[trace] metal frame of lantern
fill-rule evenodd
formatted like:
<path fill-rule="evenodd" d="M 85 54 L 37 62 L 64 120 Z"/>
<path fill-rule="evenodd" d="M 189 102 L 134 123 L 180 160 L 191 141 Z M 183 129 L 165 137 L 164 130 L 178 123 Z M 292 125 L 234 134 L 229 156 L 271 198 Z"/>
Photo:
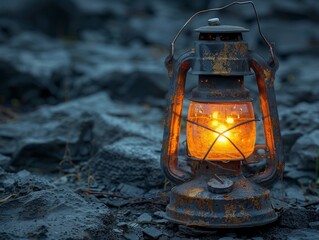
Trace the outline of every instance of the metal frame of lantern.
<path fill-rule="evenodd" d="M 190 50 L 174 60 L 174 44 L 180 33 L 192 18 L 198 14 L 210 11 L 220 10 L 235 4 L 253 4 L 250 0 L 248 2 L 235 2 L 221 8 L 205 10 L 194 14 L 184 25 L 173 41 L 171 47 L 171 53 L 165 61 L 170 81 L 168 100 L 167 115 L 165 121 L 161 160 L 161 166 L 166 177 L 173 183 L 177 185 L 171 191 L 170 202 L 166 209 L 166 217 L 174 222 L 191 226 L 196 226 L 216 228 L 233 228 L 257 226 L 273 222 L 278 218 L 278 214 L 272 206 L 268 187 L 274 184 L 277 179 L 282 176 L 284 167 L 283 154 L 274 87 L 275 73 L 278 67 L 278 62 L 272 47 L 260 31 L 261 35 L 270 48 L 272 58 L 268 62 L 258 55 L 248 51 L 248 44 L 241 39 L 237 41 L 213 41 L 199 40 L 195 42 L 195 50 Z M 193 124 L 219 134 L 211 145 L 203 159 L 195 159 L 187 152 L 186 156 L 187 166 L 182 167 L 178 158 L 179 143 L 186 76 L 191 67 L 194 74 L 199 75 L 199 86 L 192 92 L 192 100 L 206 102 L 224 102 L 249 101 L 249 93 L 244 87 L 244 76 L 250 74 L 250 68 L 255 74 L 258 87 L 265 138 L 265 145 L 256 145 L 252 154 L 246 158 L 236 144 L 232 143 L 243 157 L 237 161 L 209 161 L 205 159 L 220 136 L 226 137 L 229 142 L 233 141 L 223 134 L 231 129 L 219 132 L 207 126 L 202 125 L 187 119 L 188 124 Z M 241 33 L 248 30 L 240 27 L 228 26 L 222 26 L 214 27 L 207 26 L 197 29 L 202 34 L 212 34 L 219 37 L 231 34 L 241 36 Z M 242 165 L 258 162 L 261 158 L 266 158 L 267 166 L 265 170 L 250 177 L 245 177 L 242 172 Z M 264 149 L 263 155 L 258 153 L 258 149 Z M 219 77 L 217 90 L 214 83 Z M 257 14 L 254 8 L 259 29 L 259 23 Z M 240 124 L 247 124 L 254 119 Z M 235 81 L 240 82 L 236 86 Z"/>

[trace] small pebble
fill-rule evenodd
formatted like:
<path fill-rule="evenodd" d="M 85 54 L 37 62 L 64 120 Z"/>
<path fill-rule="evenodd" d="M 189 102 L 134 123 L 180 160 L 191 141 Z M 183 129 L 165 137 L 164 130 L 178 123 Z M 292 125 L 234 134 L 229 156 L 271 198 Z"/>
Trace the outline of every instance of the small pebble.
<path fill-rule="evenodd" d="M 137 222 L 143 223 L 144 222 L 151 222 L 152 220 L 152 219 L 151 215 L 147 213 L 144 213 L 138 217 Z"/>
<path fill-rule="evenodd" d="M 146 228 L 145 228 L 142 230 L 144 234 L 152 239 L 158 239 L 162 234 L 163 233 L 156 228 L 154 227 L 148 227 Z"/>
<path fill-rule="evenodd" d="M 153 221 L 160 224 L 162 224 L 168 223 L 168 220 L 164 219 L 157 219 Z"/>
<path fill-rule="evenodd" d="M 155 216 L 161 218 L 165 218 L 166 213 L 162 211 L 157 211 L 153 213 L 154 215 Z"/>
<path fill-rule="evenodd" d="M 116 228 L 115 228 L 112 230 L 116 233 L 122 233 L 124 231 Z"/>
<path fill-rule="evenodd" d="M 128 223 L 128 226 L 134 228 L 138 228 L 139 226 L 137 223 L 133 222 L 132 223 Z"/>
<path fill-rule="evenodd" d="M 11 178 L 7 178 L 9 179 L 5 179 L 2 184 L 4 188 L 7 188 L 12 186 L 15 182 L 15 180 Z"/>
<path fill-rule="evenodd" d="M 66 184 L 68 182 L 68 178 L 65 176 L 63 176 L 59 178 L 54 181 L 54 184 L 61 185 Z"/>
<path fill-rule="evenodd" d="M 122 183 L 117 186 L 117 189 L 122 195 L 130 197 L 142 197 L 144 193 L 144 190 L 135 186 L 133 186 L 126 184 L 125 184 Z"/>
<path fill-rule="evenodd" d="M 140 239 L 136 233 L 131 232 L 131 233 L 124 234 L 124 238 L 128 240 L 140 240 Z"/>
<path fill-rule="evenodd" d="M 31 173 L 29 171 L 25 170 L 22 170 L 17 173 L 18 177 L 23 178 L 29 176 Z"/>
<path fill-rule="evenodd" d="M 119 227 L 123 227 L 127 226 L 127 223 L 125 222 L 120 222 L 116 225 Z"/>

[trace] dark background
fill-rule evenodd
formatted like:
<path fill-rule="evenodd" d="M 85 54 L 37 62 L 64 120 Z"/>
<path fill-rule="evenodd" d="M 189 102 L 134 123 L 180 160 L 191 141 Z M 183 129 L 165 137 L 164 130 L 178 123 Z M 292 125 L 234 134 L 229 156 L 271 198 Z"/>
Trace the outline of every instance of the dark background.
<path fill-rule="evenodd" d="M 116 193 L 131 199 L 148 196 L 162 190 L 165 182 L 159 164 L 162 135 L 162 125 L 169 82 L 164 64 L 173 37 L 188 18 L 195 12 L 202 9 L 222 6 L 231 1 L 186 1 L 70 0 L 1 0 L 0 9 L 0 238 L 13 239 L 21 237 L 59 239 L 70 237 L 75 239 L 104 237 L 134 239 L 160 230 L 160 236 L 177 237 L 199 237 L 194 232 L 169 225 L 153 212 L 165 210 L 152 206 L 133 206 L 103 194 L 97 197 L 80 194 L 79 189 L 88 189 Z M 280 64 L 275 83 L 286 161 L 285 179 L 280 193 L 285 196 L 285 215 L 277 225 L 263 231 L 254 231 L 247 237 L 262 237 L 266 239 L 284 239 L 295 236 L 318 237 L 318 204 L 311 205 L 311 209 L 303 206 L 318 201 L 319 140 L 319 1 L 313 0 L 266 1 L 256 0 L 255 4 L 259 15 L 262 32 L 275 45 Z M 243 35 L 250 48 L 268 59 L 270 53 L 258 33 L 254 13 L 250 5 L 243 5 L 198 16 L 185 30 L 176 43 L 176 56 L 193 47 L 193 43 L 197 36 L 193 29 L 206 25 L 209 18 L 219 17 L 222 24 L 242 26 L 251 30 Z M 261 117 L 258 110 L 258 94 L 253 77 L 246 80 L 246 86 L 251 89 L 257 116 Z M 186 91 L 187 95 L 196 84 L 194 77 L 189 76 Z M 143 213 L 149 213 L 151 225 L 143 225 L 140 218 Z M 69 227 L 62 216 L 68 214 L 74 216 Z M 259 129 L 258 141 L 262 139 L 262 130 Z M 57 216 L 54 223 L 50 222 L 53 215 Z M 187 99 L 183 114 L 187 114 Z M 139 222 L 138 226 L 128 225 L 133 222 Z M 236 239 L 236 232 L 228 237 Z M 40 209 L 29 206 L 45 206 Z M 217 239 L 226 233 L 218 233 Z M 97 212 L 95 203 L 101 208 Z M 149 231 L 150 226 L 156 228 Z"/>
<path fill-rule="evenodd" d="M 231 1 L 133 1 L 111 1 L 95 0 L 91 1 L 81 0 L 2 0 L 0 7 L 0 40 L 1 44 L 0 67 L 1 79 L 0 104 L 15 108 L 19 111 L 30 111 L 43 104 L 54 104 L 101 91 L 107 91 L 112 98 L 125 102 L 130 101 L 152 103 L 151 98 L 164 99 L 168 84 L 163 64 L 170 42 L 177 31 L 191 14 L 200 9 L 220 6 Z M 314 91 L 302 96 L 297 87 L 308 88 L 310 83 L 303 83 L 302 72 L 308 72 L 311 76 L 315 75 L 317 60 L 319 35 L 318 26 L 318 3 L 314 0 L 304 0 L 302 1 L 254 1 L 260 16 L 262 30 L 269 40 L 276 44 L 282 67 L 278 73 L 277 87 L 278 86 L 279 103 L 290 106 L 302 101 L 308 102 L 318 100 Z M 254 13 L 250 5 L 241 5 L 219 12 L 200 15 L 190 24 L 176 44 L 177 54 L 193 47 L 193 42 L 196 38 L 193 29 L 207 24 L 207 19 L 218 16 L 223 24 L 237 25 L 249 28 L 251 31 L 244 36 L 251 49 L 259 52 L 266 57 L 268 52 L 264 43 L 258 34 Z M 288 98 L 283 100 L 280 92 Z"/>

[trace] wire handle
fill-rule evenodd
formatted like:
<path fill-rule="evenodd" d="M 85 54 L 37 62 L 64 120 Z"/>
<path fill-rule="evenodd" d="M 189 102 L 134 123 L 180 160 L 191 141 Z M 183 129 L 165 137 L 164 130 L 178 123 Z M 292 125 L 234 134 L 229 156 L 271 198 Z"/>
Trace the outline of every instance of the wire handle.
<path fill-rule="evenodd" d="M 275 57 L 273 49 L 273 47 L 271 44 L 264 35 L 261 30 L 260 26 L 259 17 L 258 15 L 254 4 L 253 1 L 236 1 L 231 3 L 230 3 L 221 7 L 208 9 L 202 10 L 197 12 L 190 17 L 184 24 L 177 33 L 171 43 L 170 55 L 167 58 L 169 62 L 173 59 L 175 50 L 175 43 L 184 29 L 197 15 L 213 11 L 219 11 L 225 9 L 234 5 L 245 5 L 250 4 L 253 8 L 258 27 L 258 30 L 260 35 L 266 44 L 269 48 L 272 60 L 269 64 L 271 65 L 275 64 Z"/>

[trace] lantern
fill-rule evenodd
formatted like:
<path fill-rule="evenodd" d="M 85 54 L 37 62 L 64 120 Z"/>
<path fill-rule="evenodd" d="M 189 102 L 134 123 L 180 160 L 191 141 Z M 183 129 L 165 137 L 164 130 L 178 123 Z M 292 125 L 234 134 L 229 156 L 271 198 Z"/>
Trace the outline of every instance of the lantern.
<path fill-rule="evenodd" d="M 173 222 L 190 226 L 196 226 L 216 228 L 232 228 L 258 226 L 273 222 L 278 218 L 278 214 L 273 207 L 271 201 L 270 188 L 283 173 L 283 153 L 274 88 L 275 73 L 278 67 L 278 63 L 270 44 L 272 57 L 269 63 L 255 53 L 248 51 L 248 45 L 243 39 L 242 33 L 248 31 L 244 27 L 221 25 L 219 19 L 209 19 L 208 24 L 195 30 L 199 33 L 199 38 L 195 43 L 195 48 L 185 53 L 175 60 L 173 56 L 174 51 L 173 44 L 171 54 L 166 60 L 166 65 L 170 79 L 167 114 L 165 121 L 161 161 L 161 166 L 167 178 L 176 185 L 171 191 L 170 202 L 166 209 L 166 217 Z M 187 73 L 192 67 L 192 74 L 198 75 L 198 86 L 192 90 L 186 123 L 186 151 L 185 155 L 186 163 L 182 166 L 179 156 L 179 143 L 181 128 L 184 91 Z M 252 74 L 253 71 L 258 86 L 265 140 L 265 144 L 256 145 L 256 119 L 249 91 L 244 84 L 245 76 Z M 267 163 L 264 171 L 247 176 L 241 171 L 244 167 L 257 162 L 265 158 Z"/>

